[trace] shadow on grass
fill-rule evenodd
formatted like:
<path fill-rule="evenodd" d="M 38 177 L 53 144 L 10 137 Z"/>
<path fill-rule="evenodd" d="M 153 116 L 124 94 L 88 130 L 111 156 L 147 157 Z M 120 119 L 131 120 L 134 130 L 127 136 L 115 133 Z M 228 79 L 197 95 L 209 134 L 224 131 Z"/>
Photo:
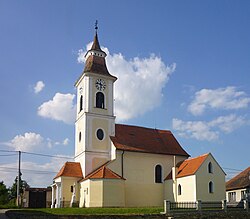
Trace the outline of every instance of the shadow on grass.
<path fill-rule="evenodd" d="M 40 219 L 45 218 L 53 218 L 52 215 L 52 214 L 45 212 L 37 210 L 26 210 L 18 209 L 14 209 L 12 210 L 8 210 L 5 212 L 6 216 L 10 218 L 11 219 L 16 219 L 27 218 L 25 219 L 34 218 Z"/>
<path fill-rule="evenodd" d="M 47 218 L 51 219 L 66 218 L 74 219 L 81 218 L 89 218 L 87 219 L 94 218 L 128 218 L 132 216 L 132 218 L 141 218 L 142 215 L 158 215 L 162 212 L 163 208 L 58 208 L 54 209 L 46 208 L 40 209 L 14 209 L 7 211 L 6 215 L 11 219 L 40 219 Z"/>

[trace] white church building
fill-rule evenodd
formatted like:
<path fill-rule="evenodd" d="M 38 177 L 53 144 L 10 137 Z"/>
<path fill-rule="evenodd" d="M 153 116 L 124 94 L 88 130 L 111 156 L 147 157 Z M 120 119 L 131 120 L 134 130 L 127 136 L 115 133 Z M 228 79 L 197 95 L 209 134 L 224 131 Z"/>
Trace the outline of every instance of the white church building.
<path fill-rule="evenodd" d="M 178 201 L 192 201 L 201 200 L 220 201 L 225 199 L 225 173 L 210 153 L 194 158 L 189 159 L 189 154 L 184 150 L 170 131 L 128 125 L 116 124 L 114 112 L 114 83 L 118 79 L 109 72 L 105 61 L 106 53 L 101 49 L 96 31 L 92 47 L 86 54 L 86 62 L 83 72 L 75 83 L 77 91 L 77 111 L 75 125 L 75 161 L 65 163 L 53 180 L 52 189 L 52 207 L 58 208 L 71 206 L 88 207 L 128 207 L 151 206 L 163 206 L 163 200 Z"/>

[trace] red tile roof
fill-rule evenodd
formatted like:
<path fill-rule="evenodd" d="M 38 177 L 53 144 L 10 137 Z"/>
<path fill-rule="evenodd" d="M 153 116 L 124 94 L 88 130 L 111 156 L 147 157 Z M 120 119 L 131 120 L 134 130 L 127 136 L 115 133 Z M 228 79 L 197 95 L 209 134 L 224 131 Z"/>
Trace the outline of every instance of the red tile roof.
<path fill-rule="evenodd" d="M 186 176 L 189 176 L 195 174 L 201 165 L 205 160 L 208 156 L 210 154 L 206 154 L 193 158 L 187 159 L 183 161 L 180 162 L 176 165 L 178 169 L 177 175 L 176 177 L 178 178 Z M 167 177 L 166 176 L 165 180 L 172 179 L 172 170 Z"/>
<path fill-rule="evenodd" d="M 55 177 L 54 179 L 62 176 L 73 177 L 83 178 L 83 176 L 81 166 L 79 162 L 66 162 Z"/>
<path fill-rule="evenodd" d="M 249 167 L 237 175 L 227 182 L 226 183 L 226 189 L 227 191 L 230 190 L 246 188 L 249 188 L 250 186 L 250 167 Z"/>
<path fill-rule="evenodd" d="M 142 127 L 126 125 L 116 124 L 115 127 L 115 137 L 112 136 L 110 137 L 113 143 L 118 150 L 121 150 L 137 152 L 151 153 L 160 154 L 179 155 L 184 156 L 190 156 L 181 146 L 170 131 L 154 129 Z"/>
<path fill-rule="evenodd" d="M 111 170 L 107 167 L 105 166 L 110 162 L 108 162 L 106 163 L 100 167 L 98 168 L 88 175 L 83 179 L 80 181 L 83 181 L 89 179 L 121 179 L 125 180 L 125 179 Z"/>

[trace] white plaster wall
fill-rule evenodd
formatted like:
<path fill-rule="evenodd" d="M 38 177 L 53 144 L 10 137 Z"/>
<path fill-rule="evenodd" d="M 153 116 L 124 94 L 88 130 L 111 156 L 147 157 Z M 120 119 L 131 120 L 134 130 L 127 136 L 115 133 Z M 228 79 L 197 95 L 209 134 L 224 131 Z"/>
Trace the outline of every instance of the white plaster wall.
<path fill-rule="evenodd" d="M 182 178 L 177 178 L 176 183 L 177 184 L 173 183 L 173 190 L 176 195 L 177 202 L 195 202 L 196 200 L 196 176 L 194 175 L 190 175 L 192 176 L 180 177 Z M 178 187 L 179 183 L 181 186 L 181 195 L 178 195 Z"/>

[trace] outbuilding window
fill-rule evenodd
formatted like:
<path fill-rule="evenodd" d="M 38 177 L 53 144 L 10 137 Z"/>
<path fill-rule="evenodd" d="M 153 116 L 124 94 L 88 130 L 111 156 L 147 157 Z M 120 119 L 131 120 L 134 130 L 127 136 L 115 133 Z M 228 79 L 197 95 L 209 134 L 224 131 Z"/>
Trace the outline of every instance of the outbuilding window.
<path fill-rule="evenodd" d="M 156 165 L 155 170 L 155 183 L 162 183 L 162 169 L 161 165 Z"/>
<path fill-rule="evenodd" d="M 182 193 L 182 189 L 180 183 L 178 186 L 178 195 L 181 195 Z"/>
<path fill-rule="evenodd" d="M 208 173 L 213 173 L 213 167 L 211 162 L 209 162 L 208 167 Z"/>
<path fill-rule="evenodd" d="M 209 184 L 208 188 L 209 186 L 208 190 L 209 188 L 209 193 L 213 193 L 214 192 L 214 188 L 212 180 L 211 182 L 210 180 Z"/>
<path fill-rule="evenodd" d="M 179 184 L 178 187 L 178 195 L 181 195 L 181 184 Z"/>

